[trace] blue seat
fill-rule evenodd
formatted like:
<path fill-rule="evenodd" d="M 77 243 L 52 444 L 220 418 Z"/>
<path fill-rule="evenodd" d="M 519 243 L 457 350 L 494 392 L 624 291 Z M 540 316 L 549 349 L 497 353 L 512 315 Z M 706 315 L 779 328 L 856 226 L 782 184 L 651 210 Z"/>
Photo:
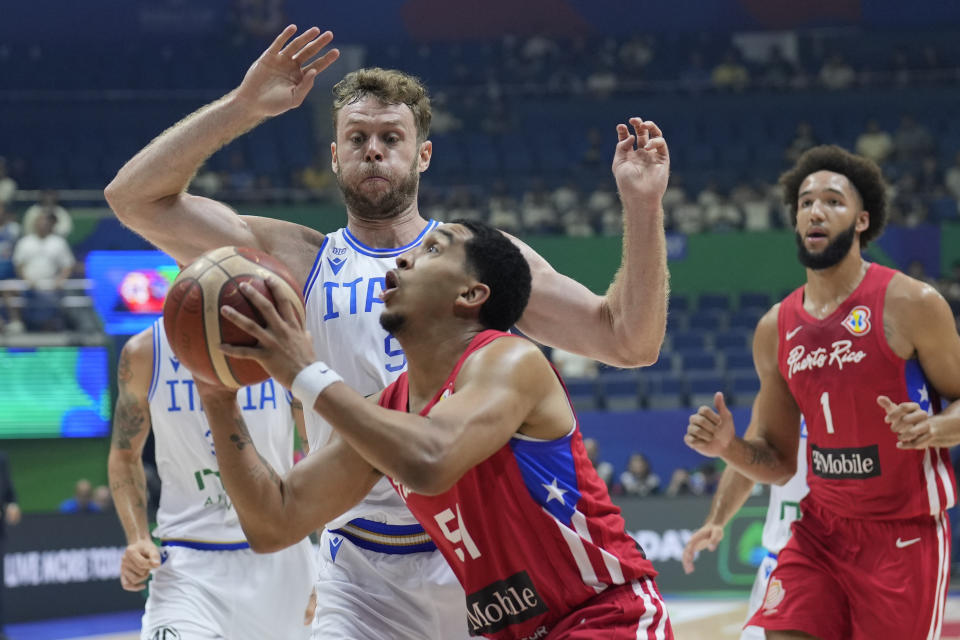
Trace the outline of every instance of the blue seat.
<path fill-rule="evenodd" d="M 711 352 L 697 350 L 697 351 L 680 352 L 681 371 L 685 373 L 692 371 L 708 371 L 713 372 L 718 370 L 718 359 L 715 353 Z"/>
<path fill-rule="evenodd" d="M 755 372 L 737 372 L 729 373 L 728 380 L 728 387 L 734 398 L 734 403 L 739 406 L 750 406 L 760 389 L 760 382 Z"/>
<path fill-rule="evenodd" d="M 712 406 L 714 403 L 714 394 L 719 391 L 726 393 L 726 383 L 723 377 L 718 374 L 690 374 L 687 378 L 688 401 L 690 406 L 695 407 L 702 405 Z"/>
<path fill-rule="evenodd" d="M 760 292 L 741 292 L 738 297 L 738 307 L 740 310 L 749 309 L 761 309 L 765 311 L 770 308 L 771 302 L 769 294 Z"/>
<path fill-rule="evenodd" d="M 677 293 L 671 293 L 669 298 L 668 307 L 669 312 L 681 311 L 685 312 L 690 310 L 690 299 L 686 295 Z"/>
<path fill-rule="evenodd" d="M 663 374 L 649 379 L 645 391 L 645 404 L 648 409 L 670 409 L 683 408 L 687 406 L 685 382 L 678 374 Z"/>
<path fill-rule="evenodd" d="M 698 298 L 697 310 L 702 312 L 709 311 L 728 311 L 731 306 L 730 296 L 726 294 L 703 293 Z"/>
<path fill-rule="evenodd" d="M 744 348 L 725 350 L 723 353 L 725 365 L 725 369 L 730 370 L 746 370 L 753 371 L 754 364 L 752 352 Z"/>
<path fill-rule="evenodd" d="M 721 351 L 736 349 L 748 349 L 750 342 L 750 335 L 748 331 L 731 329 L 726 331 L 719 332 L 714 335 L 714 348 Z"/>
<path fill-rule="evenodd" d="M 675 351 L 687 351 L 700 350 L 702 351 L 706 349 L 706 334 L 701 331 L 677 331 L 669 334 L 671 347 Z"/>
<path fill-rule="evenodd" d="M 723 330 L 727 328 L 727 314 L 721 311 L 699 311 L 690 315 L 688 322 L 689 329 L 695 329 L 703 331 L 715 332 Z"/>
<path fill-rule="evenodd" d="M 639 408 L 639 397 L 640 381 L 635 370 L 614 370 L 601 373 L 597 380 L 604 406 L 609 411 L 632 411 Z"/>
<path fill-rule="evenodd" d="M 731 315 L 729 322 L 729 329 L 736 329 L 745 330 L 751 332 L 755 329 L 758 322 L 763 313 L 755 310 L 742 310 Z"/>
<path fill-rule="evenodd" d="M 598 409 L 600 405 L 597 391 L 597 381 L 593 379 L 577 378 L 571 378 L 564 381 L 566 385 L 568 394 L 573 405 L 576 411 L 588 411 Z"/>

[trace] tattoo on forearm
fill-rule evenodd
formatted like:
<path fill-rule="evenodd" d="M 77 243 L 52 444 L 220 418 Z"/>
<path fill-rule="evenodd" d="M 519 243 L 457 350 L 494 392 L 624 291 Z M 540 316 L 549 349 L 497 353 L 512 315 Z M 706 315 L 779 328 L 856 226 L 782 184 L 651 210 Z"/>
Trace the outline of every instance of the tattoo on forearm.
<path fill-rule="evenodd" d="M 259 463 L 253 465 L 248 468 L 248 474 L 256 480 L 265 475 L 274 485 L 280 486 L 281 482 L 281 478 L 271 466 L 256 449 L 242 416 L 236 414 L 233 421 L 238 432 L 230 435 L 230 439 L 238 450 L 242 451 L 245 447 L 249 445 L 257 452 Z"/>
<path fill-rule="evenodd" d="M 112 444 L 114 448 L 121 450 L 130 450 L 132 446 L 132 440 L 140 434 L 146 422 L 146 413 L 137 401 L 124 397 L 122 393 L 117 403 L 112 436 Z"/>
<path fill-rule="evenodd" d="M 118 364 L 118 383 L 121 388 L 125 387 L 131 380 L 133 376 L 133 374 L 129 356 L 125 351 L 122 351 Z"/>
<path fill-rule="evenodd" d="M 761 465 L 770 468 L 776 467 L 776 460 L 768 448 L 758 446 L 756 443 L 750 442 L 747 444 L 751 452 L 750 465 Z"/>

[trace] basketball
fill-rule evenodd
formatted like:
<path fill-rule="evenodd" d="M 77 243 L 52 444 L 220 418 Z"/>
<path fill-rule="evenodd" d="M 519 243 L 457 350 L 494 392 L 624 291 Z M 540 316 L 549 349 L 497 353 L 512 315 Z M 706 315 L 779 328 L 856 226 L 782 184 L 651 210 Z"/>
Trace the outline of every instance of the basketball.
<path fill-rule="evenodd" d="M 195 260 L 178 275 L 168 293 L 163 310 L 165 332 L 172 349 L 179 360 L 198 378 L 211 383 L 219 383 L 230 388 L 238 388 L 262 382 L 270 377 L 256 361 L 228 357 L 217 346 L 222 343 L 241 346 L 256 346 L 257 340 L 222 317 L 220 307 L 227 304 L 264 327 L 265 321 L 259 312 L 240 291 L 239 284 L 246 281 L 276 305 L 281 301 L 275 299 L 265 281 L 266 276 L 273 275 L 280 286 L 281 298 L 291 302 L 302 321 L 304 317 L 304 303 L 295 280 L 285 265 L 268 254 L 252 248 L 228 246 L 209 251 Z"/>

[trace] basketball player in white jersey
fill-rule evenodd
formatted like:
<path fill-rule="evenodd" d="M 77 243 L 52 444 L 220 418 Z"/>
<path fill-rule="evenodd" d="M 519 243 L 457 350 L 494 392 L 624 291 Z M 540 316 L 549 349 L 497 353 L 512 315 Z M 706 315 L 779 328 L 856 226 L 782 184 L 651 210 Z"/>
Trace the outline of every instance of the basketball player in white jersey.
<path fill-rule="evenodd" d="M 263 555 L 252 552 L 220 478 L 211 434 L 190 372 L 178 362 L 167 342 L 161 319 L 151 327 L 127 340 L 118 363 L 118 391 L 108 469 L 112 496 L 128 542 L 121 564 L 121 585 L 128 591 L 144 590 L 148 577 L 152 574 L 140 640 L 176 637 L 182 640 L 308 638 L 310 631 L 303 621 L 315 577 L 315 554 L 308 539 L 278 553 Z M 279 470 L 293 467 L 293 424 L 289 394 L 272 380 L 240 389 L 236 395 L 259 451 Z M 162 487 L 154 537 L 161 539 L 159 550 L 152 540 L 147 521 L 145 477 L 141 456 L 149 431 L 154 432 L 157 464 Z"/>
<path fill-rule="evenodd" d="M 746 620 L 750 619 L 763 603 L 770 575 L 777 564 L 777 556 L 791 536 L 790 526 L 800 515 L 799 503 L 807 494 L 806 425 L 802 423 L 796 473 L 783 485 L 770 485 L 770 496 L 762 536 L 762 544 L 767 552 L 760 564 L 750 595 Z M 754 481 L 744 476 L 728 465 L 724 470 L 704 525 L 693 534 L 684 549 L 681 560 L 686 574 L 693 573 L 696 554 L 706 548 L 714 552 L 722 539 L 725 526 L 746 501 L 755 485 Z M 755 626 L 745 626 L 740 636 L 741 640 L 764 640 L 766 634 L 762 628 Z M 751 425 L 744 437 L 748 438 L 754 435 L 755 428 Z"/>
<path fill-rule="evenodd" d="M 340 55 L 334 48 L 310 63 L 334 37 L 314 27 L 293 38 L 297 27 L 288 26 L 248 71 L 239 87 L 164 132 L 122 168 L 104 193 L 119 219 L 180 262 L 188 263 L 207 250 L 226 245 L 252 246 L 282 259 L 302 285 L 317 356 L 336 368 L 353 388 L 368 395 L 390 384 L 407 366 L 404 354 L 394 339 L 379 326 L 380 294 L 397 255 L 418 245 L 435 223 L 420 216 L 417 201 L 420 174 L 430 167 L 433 148 L 429 139 L 430 99 L 417 79 L 400 72 L 369 68 L 351 73 L 335 87 L 333 111 L 336 139 L 331 145 L 331 162 L 347 207 L 348 227 L 329 234 L 284 221 L 238 215 L 225 204 L 185 192 L 198 167 L 215 151 L 268 118 L 300 106 L 318 75 Z M 326 423 L 307 411 L 311 457 L 322 456 L 329 474 L 330 522 L 322 537 L 315 637 L 409 639 L 466 637 L 464 595 L 447 564 L 386 481 L 346 484 L 338 474 L 338 456 L 353 455 L 338 445 Z M 652 122 L 630 117 L 629 124 L 619 124 L 612 168 L 624 210 L 623 264 L 603 297 L 559 273 L 527 245 L 515 240 L 532 268 L 533 290 L 519 328 L 538 341 L 622 367 L 656 362 L 666 327 L 666 254 L 661 201 L 669 175 L 669 154 L 660 129 Z M 531 131 L 530 145 L 549 132 Z M 341 518 L 333 519 L 365 497 L 362 504 Z"/>

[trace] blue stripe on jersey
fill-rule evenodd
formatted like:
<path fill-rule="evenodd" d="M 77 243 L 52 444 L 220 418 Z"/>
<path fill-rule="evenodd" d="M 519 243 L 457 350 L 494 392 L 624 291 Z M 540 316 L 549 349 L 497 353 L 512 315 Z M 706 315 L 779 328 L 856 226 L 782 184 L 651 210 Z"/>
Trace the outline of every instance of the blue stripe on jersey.
<path fill-rule="evenodd" d="M 560 439 L 548 441 L 534 441 L 512 438 L 510 445 L 528 490 L 532 498 L 560 521 L 571 527 L 572 517 L 581 496 L 578 487 L 576 470 L 571 448 L 572 434 Z"/>
<path fill-rule="evenodd" d="M 356 251 L 361 254 L 373 257 L 382 258 L 395 257 L 400 255 L 420 243 L 425 236 L 431 231 L 438 226 L 438 222 L 431 219 L 415 240 L 407 245 L 397 248 L 377 248 L 369 247 L 360 242 L 346 227 L 343 236 L 346 242 Z"/>
<path fill-rule="evenodd" d="M 328 242 L 328 236 L 325 236 L 324 240 L 318 252 L 314 263 L 304 284 L 303 296 L 305 301 L 308 299 L 313 286 L 320 272 L 322 264 L 322 258 L 324 250 Z"/>
<path fill-rule="evenodd" d="M 921 409 L 928 413 L 932 413 L 931 397 L 930 388 L 928 385 L 926 377 L 918 361 L 914 359 L 906 361 L 904 374 L 906 387 L 910 400 L 917 403 Z"/>
<path fill-rule="evenodd" d="M 161 330 L 159 318 L 153 323 L 152 342 L 153 347 L 152 362 L 152 377 L 148 393 L 148 402 L 152 400 L 159 382 L 160 358 L 160 337 L 159 333 Z"/>
<path fill-rule="evenodd" d="M 183 547 L 197 550 L 214 551 L 223 551 L 249 549 L 250 547 L 249 542 L 223 543 L 201 542 L 188 540 L 166 539 L 161 541 L 161 546 Z"/>
<path fill-rule="evenodd" d="M 802 439 L 806 439 L 808 437 L 807 426 L 805 419 L 802 415 L 801 418 L 801 431 L 800 436 Z"/>
<path fill-rule="evenodd" d="M 383 535 L 403 536 L 419 534 L 424 534 L 425 530 L 420 524 L 402 525 L 395 525 L 369 520 L 362 518 L 355 518 L 348 523 L 367 531 Z"/>

